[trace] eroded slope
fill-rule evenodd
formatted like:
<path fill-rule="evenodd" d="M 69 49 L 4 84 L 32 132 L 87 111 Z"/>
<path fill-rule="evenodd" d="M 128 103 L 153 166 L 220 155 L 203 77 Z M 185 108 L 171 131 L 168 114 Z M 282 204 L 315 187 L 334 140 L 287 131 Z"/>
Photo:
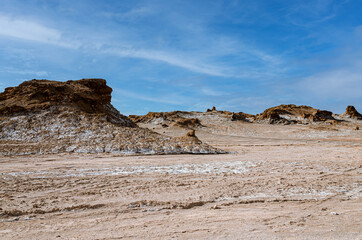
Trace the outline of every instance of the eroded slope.
<path fill-rule="evenodd" d="M 102 79 L 84 79 L 77 81 L 62 82 L 43 80 L 34 80 L 26 82 L 14 88 L 7 88 L 0 96 L 0 155 L 19 154 L 75 152 L 91 153 L 102 152 L 125 153 L 159 153 L 211 153 L 222 152 L 198 140 L 196 136 L 179 139 L 164 136 L 147 129 L 140 128 L 129 119 L 118 112 L 111 104 L 111 95 L 112 89 L 106 85 L 106 81 Z"/>

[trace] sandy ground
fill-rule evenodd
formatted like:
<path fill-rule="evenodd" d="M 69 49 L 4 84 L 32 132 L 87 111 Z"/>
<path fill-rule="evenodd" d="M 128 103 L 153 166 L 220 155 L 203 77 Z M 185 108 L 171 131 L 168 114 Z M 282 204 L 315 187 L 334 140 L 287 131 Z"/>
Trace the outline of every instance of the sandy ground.
<path fill-rule="evenodd" d="M 122 156 L 101 154 L 85 155 L 66 154 L 61 155 L 1 157 L 0 162 L 0 239 L 211 239 L 362 239 L 362 174 L 362 131 L 353 129 L 357 123 L 334 126 L 315 125 L 311 126 L 294 125 L 286 126 L 232 122 L 203 128 L 196 131 L 197 137 L 213 146 L 228 150 L 230 154 L 214 155 Z M 166 135 L 181 136 L 188 130 L 174 127 L 166 128 L 150 125 L 143 125 Z"/>

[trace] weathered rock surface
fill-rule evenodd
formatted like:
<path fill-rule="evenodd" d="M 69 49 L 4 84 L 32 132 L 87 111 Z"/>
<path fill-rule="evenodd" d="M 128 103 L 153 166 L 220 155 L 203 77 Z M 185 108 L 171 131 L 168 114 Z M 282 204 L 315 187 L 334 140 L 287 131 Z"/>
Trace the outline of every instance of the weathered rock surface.
<path fill-rule="evenodd" d="M 166 121 L 169 122 L 174 122 L 184 118 L 183 116 L 184 114 L 188 114 L 188 112 L 182 111 L 175 111 L 171 112 L 149 112 L 148 114 L 144 115 L 130 115 L 129 117 L 133 122 L 137 123 L 141 122 L 142 123 L 149 123 L 157 121 L 160 122 Z"/>
<path fill-rule="evenodd" d="M 195 134 L 195 130 L 192 130 L 189 132 L 184 136 L 176 138 L 179 140 L 179 141 L 193 143 L 201 143 L 201 142 L 197 136 Z"/>
<path fill-rule="evenodd" d="M 351 106 L 347 106 L 346 111 L 345 113 L 341 114 L 341 116 L 346 117 L 353 118 L 358 120 L 362 120 L 362 115 L 354 108 L 356 107 L 349 105 Z"/>
<path fill-rule="evenodd" d="M 177 123 L 174 123 L 178 126 L 186 128 L 193 128 L 202 127 L 202 125 L 199 119 L 197 118 L 184 118 L 186 119 L 181 119 L 175 122 Z"/>
<path fill-rule="evenodd" d="M 44 110 L 51 110 L 54 112 L 56 108 L 63 107 L 71 109 L 74 111 L 90 114 L 94 114 L 105 117 L 111 122 L 116 123 L 122 126 L 135 127 L 136 125 L 126 117 L 120 114 L 111 104 L 111 95 L 112 89 L 106 85 L 105 79 L 81 79 L 83 80 L 62 82 L 45 80 L 37 80 L 25 81 L 17 87 L 12 87 L 6 88 L 4 92 L 0 94 L 0 116 L 13 116 L 21 114 L 27 114 L 38 113 Z"/>
<path fill-rule="evenodd" d="M 254 121 L 255 115 L 245 113 L 241 112 L 237 112 L 239 113 L 232 113 L 231 118 L 232 121 L 245 121 L 247 122 Z"/>
<path fill-rule="evenodd" d="M 207 109 L 206 113 L 207 112 L 212 112 L 217 111 L 215 106 L 213 106 L 212 109 Z"/>
<path fill-rule="evenodd" d="M 306 123 L 310 122 L 319 121 L 335 120 L 332 112 L 323 110 L 316 109 L 309 106 L 300 105 L 302 106 L 297 106 L 293 104 L 287 105 L 281 105 L 274 107 L 266 109 L 263 113 L 257 115 L 256 118 L 259 121 L 266 121 L 272 124 L 283 124 L 302 123 Z"/>
<path fill-rule="evenodd" d="M 340 115 L 332 113 L 331 111 L 317 109 L 312 107 L 303 105 L 299 106 L 292 104 L 282 105 L 269 108 L 260 114 L 254 115 L 241 112 L 235 112 L 216 110 L 216 108 L 209 109 L 205 112 L 201 112 L 193 111 L 189 112 L 185 111 L 161 112 L 150 112 L 144 116 L 132 115 L 128 117 L 136 123 L 161 125 L 164 124 L 194 129 L 198 129 L 201 127 L 211 127 L 229 122 L 230 121 L 240 121 L 252 123 L 257 123 L 280 124 L 286 125 L 293 124 L 328 124 L 335 125 L 347 121 L 351 121 L 347 118 L 358 119 L 362 119 L 362 115 L 358 113 L 356 109 L 352 106 L 347 107 L 346 113 Z"/>
<path fill-rule="evenodd" d="M 181 139 L 163 136 L 148 129 L 140 128 L 128 118 L 119 113 L 111 104 L 111 95 L 112 89 L 106 85 L 106 81 L 102 79 L 83 79 L 78 81 L 61 82 L 44 80 L 34 80 L 25 82 L 16 87 L 6 89 L 0 96 L 0 155 L 52 153 L 69 152 L 96 153 L 102 152 L 159 154 L 174 153 L 212 153 L 223 152 L 199 141 L 181 141 Z"/>
<path fill-rule="evenodd" d="M 162 112 L 150 112 L 145 115 L 130 115 L 129 117 L 132 121 L 136 123 L 149 124 L 169 124 L 180 127 L 194 129 L 204 127 L 206 126 L 202 123 L 209 124 L 219 124 L 226 121 L 238 121 L 253 122 L 255 117 L 254 115 L 248 114 L 241 112 L 236 113 L 228 111 L 220 111 L 213 107 L 212 110 L 208 109 L 208 111 L 204 112 L 191 111 L 191 112 L 184 111 Z"/>

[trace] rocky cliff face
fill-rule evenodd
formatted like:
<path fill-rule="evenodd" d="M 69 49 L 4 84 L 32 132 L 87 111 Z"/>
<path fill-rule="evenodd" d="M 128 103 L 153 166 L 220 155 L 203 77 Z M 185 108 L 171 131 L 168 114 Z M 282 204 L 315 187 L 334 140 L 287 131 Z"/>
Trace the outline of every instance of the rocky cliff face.
<path fill-rule="evenodd" d="M 81 79 L 83 80 L 62 82 L 45 80 L 37 80 L 25 81 L 17 87 L 6 88 L 4 92 L 0 94 L 0 116 L 13 116 L 21 114 L 29 114 L 38 113 L 44 110 L 49 110 L 56 111 L 56 109 L 67 109 L 74 112 L 79 112 L 89 114 L 94 114 L 105 117 L 111 122 L 116 123 L 122 126 L 135 127 L 136 125 L 126 117 L 120 114 L 111 104 L 111 97 L 112 89 L 106 85 L 105 79 Z"/>
<path fill-rule="evenodd" d="M 7 88 L 0 95 L 0 155 L 52 153 L 68 152 L 99 153 L 103 152 L 159 154 L 172 153 L 215 153 L 220 151 L 200 142 L 191 141 L 163 136 L 147 129 L 140 128 L 128 118 L 118 112 L 111 104 L 111 95 L 112 89 L 106 85 L 106 81 L 102 79 L 83 79 L 78 81 L 56 82 L 58 81 L 38 80 L 26 81 L 17 87 Z"/>

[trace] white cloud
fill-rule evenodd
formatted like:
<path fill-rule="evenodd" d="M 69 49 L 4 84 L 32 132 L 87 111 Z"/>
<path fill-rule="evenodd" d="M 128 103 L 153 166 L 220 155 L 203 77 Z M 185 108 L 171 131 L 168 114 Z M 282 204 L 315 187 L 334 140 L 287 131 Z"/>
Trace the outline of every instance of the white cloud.
<path fill-rule="evenodd" d="M 52 28 L 47 27 L 39 23 L 33 21 L 13 18 L 8 16 L 0 15 L 0 35 L 8 37 L 16 38 L 29 41 L 33 41 L 41 43 L 56 45 L 63 47 L 72 48 L 76 48 L 80 46 L 74 42 L 66 41 L 62 38 L 62 34 L 59 30 Z"/>
<path fill-rule="evenodd" d="M 21 20 L 14 19 L 4 16 L 0 16 L 0 34 L 2 35 L 29 40 L 37 41 L 42 42 L 51 42 L 60 40 L 61 33 L 54 29 L 48 28 L 37 23 Z"/>
<path fill-rule="evenodd" d="M 303 0 L 305 1 L 295 1 L 295 2 L 290 9 L 289 7 L 286 17 L 289 23 L 291 23 L 297 26 L 304 27 L 308 27 L 328 21 L 338 16 L 339 10 L 344 4 L 348 3 L 348 0 L 343 1 L 323 0 L 313 0 L 309 1 Z"/>
<path fill-rule="evenodd" d="M 120 57 L 126 57 L 143 59 L 159 61 L 175 66 L 190 70 L 199 73 L 215 76 L 227 77 L 231 77 L 233 75 L 228 74 L 226 69 L 221 68 L 216 66 L 209 65 L 201 62 L 197 63 L 191 59 L 187 59 L 187 57 L 183 56 L 176 56 L 167 52 L 145 49 L 110 49 L 101 51 L 104 53 L 116 55 Z"/>
<path fill-rule="evenodd" d="M 126 97 L 140 100 L 153 102 L 166 104 L 179 105 L 187 105 L 191 102 L 190 98 L 185 97 L 176 95 L 174 94 L 170 95 L 154 96 L 146 96 L 148 95 L 133 92 L 116 88 L 114 91 L 116 94 L 122 97 Z"/>
<path fill-rule="evenodd" d="M 40 77 L 46 77 L 48 76 L 48 72 L 44 71 L 40 71 L 26 70 L 9 69 L 5 70 L 0 70 L 0 72 L 7 73 L 17 74 L 24 75 L 28 75 Z"/>
<path fill-rule="evenodd" d="M 112 18 L 124 21 L 128 21 L 132 22 L 135 21 L 139 21 L 141 18 L 149 16 L 156 13 L 155 12 L 154 9 L 150 6 L 140 6 L 142 7 L 137 7 L 130 9 L 131 10 L 121 12 L 103 11 L 98 14 L 101 16 L 103 16 L 108 18 Z"/>
<path fill-rule="evenodd" d="M 150 15 L 150 14 L 154 13 L 152 8 L 144 6 L 143 7 L 135 8 L 134 8 L 127 12 L 120 14 L 119 15 L 120 18 L 133 19 L 141 17 Z"/>
<path fill-rule="evenodd" d="M 115 32 L 104 34 L 100 37 L 93 34 L 94 30 L 85 27 L 82 36 L 76 31 L 65 33 L 55 28 L 51 28 L 41 23 L 23 17 L 18 18 L 0 15 L 0 35 L 30 41 L 54 45 L 62 47 L 76 49 L 93 54 L 95 53 L 108 54 L 123 57 L 142 59 L 153 61 L 157 61 L 198 73 L 205 74 L 211 76 L 236 78 L 265 79 L 280 73 L 279 66 L 282 62 L 280 58 L 269 54 L 257 48 L 243 44 L 240 40 L 224 36 L 224 37 L 215 36 L 208 34 L 203 30 L 201 36 L 199 32 L 191 38 L 183 39 L 187 36 L 191 33 L 187 32 L 180 37 L 187 46 L 183 46 L 187 49 L 181 52 L 178 48 L 168 48 L 161 46 L 154 42 L 154 36 L 150 33 L 150 39 L 145 39 L 137 34 L 133 33 L 133 30 L 125 28 L 121 35 Z M 126 17 L 153 14 L 153 9 L 148 7 L 133 8 L 128 12 L 122 14 Z M 239 62 L 235 64 L 220 61 L 219 58 L 228 57 L 237 58 Z M 250 59 L 257 60 L 257 64 L 249 64 Z M 174 26 L 177 22 L 170 20 Z M 128 38 L 124 36 L 134 36 Z"/>
<path fill-rule="evenodd" d="M 226 92 L 215 90 L 207 87 L 203 87 L 202 89 L 201 87 L 201 92 L 206 95 L 211 96 L 216 96 L 214 97 L 228 95 L 228 93 Z"/>
<path fill-rule="evenodd" d="M 298 91 L 307 95 L 311 95 L 316 98 L 329 98 L 350 99 L 361 98 L 362 80 L 362 63 L 357 66 L 351 67 L 339 68 L 325 72 L 318 73 L 303 79 L 298 83 L 296 87 Z"/>
<path fill-rule="evenodd" d="M 100 50 L 101 53 L 115 55 L 119 57 L 125 57 L 143 59 L 162 62 L 170 65 L 175 66 L 198 73 L 220 77 L 242 78 L 253 79 L 266 79 L 277 75 L 283 73 L 284 69 L 280 67 L 282 61 L 280 57 L 267 54 L 260 50 L 250 48 L 244 52 L 242 49 L 234 49 L 235 54 L 240 54 L 238 57 L 246 53 L 260 60 L 261 60 L 260 66 L 242 65 L 228 65 L 225 63 L 219 61 L 218 58 L 224 56 L 222 50 L 218 52 L 214 52 L 210 55 L 205 55 L 201 52 L 196 51 L 180 53 L 170 50 L 158 50 L 127 47 L 110 47 L 112 48 Z"/>

